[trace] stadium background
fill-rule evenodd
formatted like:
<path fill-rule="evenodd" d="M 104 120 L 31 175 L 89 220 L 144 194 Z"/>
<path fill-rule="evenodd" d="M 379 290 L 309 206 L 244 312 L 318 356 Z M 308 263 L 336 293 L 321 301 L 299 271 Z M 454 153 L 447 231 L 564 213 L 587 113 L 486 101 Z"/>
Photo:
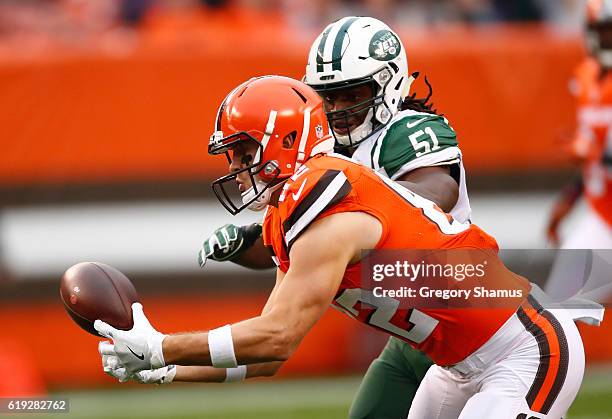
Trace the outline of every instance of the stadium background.
<path fill-rule="evenodd" d="M 116 266 L 134 280 L 151 321 L 165 332 L 210 328 L 257 314 L 272 284 L 272 272 L 252 272 L 232 266 L 211 263 L 200 271 L 195 257 L 202 240 L 215 228 L 227 222 L 244 223 L 258 220 L 253 212 L 233 219 L 215 201 L 208 182 L 226 171 L 225 159 L 208 157 L 206 150 L 217 106 L 230 89 L 251 76 L 274 73 L 301 78 L 309 45 L 324 25 L 342 14 L 365 14 L 382 18 L 399 32 L 407 50 L 410 70 L 427 75 L 434 88 L 433 101 L 455 127 L 465 159 L 474 220 L 497 238 L 502 248 L 546 249 L 544 232 L 547 214 L 560 187 L 576 173 L 568 152 L 576 111 L 567 87 L 574 68 L 584 56 L 581 1 L 405 1 L 179 0 L 0 0 L 0 327 L 0 367 L 10 378 L 0 380 L 0 396 L 31 395 L 69 395 L 73 417 L 343 417 L 361 375 L 386 339 L 330 310 L 275 379 L 253 384 L 156 388 L 117 384 L 101 372 L 95 338 L 79 330 L 64 313 L 58 295 L 58 279 L 68 266 L 83 260 L 97 260 Z M 612 417 L 612 342 L 610 323 L 600 329 L 583 328 L 589 371 L 571 418 Z M 428 93 L 422 78 L 414 86 L 421 97 Z"/>

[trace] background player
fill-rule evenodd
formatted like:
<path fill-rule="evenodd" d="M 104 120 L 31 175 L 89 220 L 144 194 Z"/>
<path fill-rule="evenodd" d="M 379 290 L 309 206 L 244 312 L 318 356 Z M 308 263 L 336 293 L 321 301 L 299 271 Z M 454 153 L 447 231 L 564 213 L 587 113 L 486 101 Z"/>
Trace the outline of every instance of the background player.
<path fill-rule="evenodd" d="M 571 84 L 572 93 L 576 96 L 578 104 L 577 122 L 578 126 L 572 150 L 583 166 L 581 176 L 565 188 L 560 198 L 553 208 L 548 227 L 548 238 L 554 244 L 567 249 L 612 249 L 612 129 L 612 112 L 609 108 L 612 104 L 612 20 L 612 0 L 592 0 L 588 2 L 587 19 L 587 45 L 590 56 L 581 63 L 577 69 L 575 78 Z M 559 226 L 572 209 L 581 196 L 585 197 L 588 204 L 585 212 L 566 238 L 560 241 L 558 231 Z"/>
<path fill-rule="evenodd" d="M 425 99 L 416 99 L 415 94 L 408 95 L 413 78 L 409 73 L 405 48 L 396 33 L 384 23 L 374 18 L 348 16 L 328 25 L 311 45 L 304 80 L 321 95 L 336 144 L 336 149 L 387 177 L 400 182 L 410 190 L 433 201 L 442 209 L 461 222 L 468 221 L 471 214 L 462 159 L 455 132 L 444 117 L 437 114 L 428 101 L 431 94 Z M 350 418 L 403 418 L 407 415 L 413 396 L 432 361 L 396 338 L 391 338 L 383 352 L 370 366 L 351 408 Z M 261 229 L 258 224 L 240 227 L 229 224 L 215 231 L 205 242 L 199 256 L 201 266 L 208 257 L 216 261 L 229 260 L 254 268 L 271 267 L 268 253 L 264 248 L 259 236 Z"/>
<path fill-rule="evenodd" d="M 524 293 L 501 308 L 411 308 L 394 299 L 366 297 L 372 292 L 362 281 L 362 249 L 435 248 L 471 248 L 496 259 L 497 242 L 475 225 L 461 223 L 443 213 L 435 204 L 398 186 L 368 168 L 338 156 L 325 154 L 332 148 L 324 127 L 322 104 L 316 93 L 298 82 L 280 76 L 252 79 L 232 91 L 220 109 L 216 131 L 211 140 L 210 152 L 231 154 L 230 174 L 213 182 L 223 206 L 239 211 L 250 205 L 270 204 L 264 224 L 264 240 L 272 246 L 279 265 L 277 283 L 261 316 L 207 332 L 172 335 L 159 334 L 148 322 L 139 303 L 134 304 L 135 327 L 129 331 L 119 331 L 98 320 L 94 326 L 103 335 L 113 339 L 114 345 L 101 343 L 101 354 L 129 373 L 162 367 L 167 363 L 241 368 L 236 365 L 287 360 L 305 335 L 331 303 L 362 322 L 396 336 L 427 353 L 439 366 L 430 368 L 412 406 L 409 418 L 480 418 L 484 413 L 491 417 L 513 419 L 522 415 L 557 418 L 569 407 L 580 386 L 584 364 L 581 340 L 571 318 L 562 309 L 554 313 L 545 310 L 527 295 L 530 283 L 499 265 L 495 284 Z M 233 203 L 226 189 L 236 184 L 248 202 Z"/>

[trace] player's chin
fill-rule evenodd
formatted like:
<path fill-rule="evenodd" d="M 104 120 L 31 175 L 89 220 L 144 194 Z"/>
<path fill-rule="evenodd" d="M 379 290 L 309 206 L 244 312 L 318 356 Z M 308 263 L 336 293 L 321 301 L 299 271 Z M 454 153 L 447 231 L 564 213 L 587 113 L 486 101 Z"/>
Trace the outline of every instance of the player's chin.
<path fill-rule="evenodd" d="M 348 136 L 350 132 L 354 131 L 360 124 L 358 121 L 349 120 L 348 124 L 342 122 L 332 125 L 332 128 L 335 133 L 335 134 L 343 136 Z"/>
<path fill-rule="evenodd" d="M 339 126 L 341 127 L 336 126 L 332 128 L 334 129 L 333 130 L 336 135 L 343 136 L 347 136 L 352 129 L 352 127 L 350 126 Z"/>

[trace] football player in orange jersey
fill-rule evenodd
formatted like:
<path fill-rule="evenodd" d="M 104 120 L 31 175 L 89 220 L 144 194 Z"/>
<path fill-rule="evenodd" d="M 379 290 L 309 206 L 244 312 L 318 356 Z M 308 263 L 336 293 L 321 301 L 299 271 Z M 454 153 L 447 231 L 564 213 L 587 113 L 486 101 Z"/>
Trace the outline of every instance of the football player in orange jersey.
<path fill-rule="evenodd" d="M 521 418 L 525 417 L 558 418 L 568 409 L 580 387 L 584 368 L 584 354 L 581 340 L 571 317 L 562 309 L 546 310 L 529 294 L 530 282 L 506 269 L 497 257 L 497 242 L 476 225 L 460 223 L 440 210 L 435 204 L 411 192 L 368 168 L 334 153 L 321 98 L 307 85 L 287 77 L 269 76 L 248 80 L 230 93 L 220 108 L 208 152 L 227 155 L 231 173 L 212 183 L 221 204 L 234 213 L 253 205 L 267 210 L 263 227 L 265 243 L 272 248 L 278 264 L 276 284 L 260 316 L 205 332 L 165 335 L 152 328 L 138 302 L 133 305 L 134 327 L 128 331 L 118 330 L 97 319 L 95 329 L 114 343 L 101 342 L 100 350 L 107 373 L 122 379 L 133 378 L 146 382 L 175 380 L 192 381 L 217 381 L 271 374 L 293 353 L 303 338 L 331 304 L 357 320 L 399 338 L 427 354 L 437 364 L 428 370 L 413 402 L 408 418 Z M 370 256 L 380 250 L 399 249 L 468 249 L 489 255 L 499 268 L 495 279 L 519 295 L 501 307 L 489 308 L 412 307 L 411 298 L 377 297 L 361 274 L 367 271 Z M 377 249 L 372 254 L 361 249 Z"/>
<path fill-rule="evenodd" d="M 612 66 L 612 0 L 589 0 L 587 12 L 587 45 L 590 55 L 577 69 L 575 78 L 571 84 L 572 92 L 576 96 L 578 104 L 577 122 L 578 126 L 572 151 L 583 164 L 582 176 L 566 187 L 553 209 L 548 226 L 548 238 L 554 244 L 567 249 L 612 249 L 612 129 Z M 588 204 L 586 212 L 566 238 L 560 241 L 558 231 L 559 226 L 581 196 L 585 197 Z"/>
<path fill-rule="evenodd" d="M 409 93 L 412 82 L 418 73 L 410 72 L 407 51 L 398 34 L 382 21 L 371 17 L 346 16 L 327 25 L 311 44 L 303 80 L 322 97 L 332 134 L 336 141 L 336 150 L 398 182 L 410 190 L 432 201 L 459 221 L 468 221 L 471 215 L 466 179 L 458 137 L 448 120 L 434 109 L 429 99 L 433 92 L 426 77 L 425 82 L 429 88 L 429 96 L 420 99 Z M 371 363 L 353 400 L 349 414 L 350 419 L 381 418 L 405 418 L 418 387 L 433 362 L 422 353 L 399 339 L 390 337 L 383 350 Z M 261 238 L 261 223 L 238 227 L 228 223 L 215 230 L 204 242 L 197 258 L 202 267 L 208 259 L 218 261 L 230 261 L 252 268 L 274 267 Z"/>

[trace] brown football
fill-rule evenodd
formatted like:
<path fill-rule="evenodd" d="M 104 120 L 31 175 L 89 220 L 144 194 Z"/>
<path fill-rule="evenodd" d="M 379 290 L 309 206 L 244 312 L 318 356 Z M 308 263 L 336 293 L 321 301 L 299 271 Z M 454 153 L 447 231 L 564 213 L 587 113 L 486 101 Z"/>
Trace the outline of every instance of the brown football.
<path fill-rule="evenodd" d="M 136 290 L 130 280 L 117 269 L 105 264 L 97 262 L 82 262 L 71 267 L 62 275 L 60 287 L 60 295 L 66 311 L 79 326 L 90 333 L 99 336 L 93 326 L 94 320 L 99 319 L 118 329 L 129 330 L 133 327 L 133 319 L 131 305 L 139 300 Z"/>

